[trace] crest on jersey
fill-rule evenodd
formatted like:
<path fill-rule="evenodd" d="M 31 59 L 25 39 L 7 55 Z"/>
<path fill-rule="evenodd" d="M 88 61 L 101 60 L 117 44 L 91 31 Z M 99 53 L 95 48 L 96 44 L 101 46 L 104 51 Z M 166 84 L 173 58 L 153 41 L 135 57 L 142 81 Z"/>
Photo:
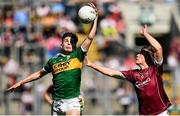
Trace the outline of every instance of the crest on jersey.
<path fill-rule="evenodd" d="M 67 60 L 71 59 L 70 58 L 69 54 L 67 57 Z"/>

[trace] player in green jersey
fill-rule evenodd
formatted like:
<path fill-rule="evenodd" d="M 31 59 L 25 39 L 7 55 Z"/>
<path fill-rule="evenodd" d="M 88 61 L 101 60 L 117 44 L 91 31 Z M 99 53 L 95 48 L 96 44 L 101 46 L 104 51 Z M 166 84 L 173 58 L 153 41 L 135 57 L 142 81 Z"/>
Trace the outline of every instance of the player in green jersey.
<path fill-rule="evenodd" d="M 76 44 L 78 40 L 77 36 L 75 34 L 68 32 L 63 35 L 62 40 L 62 52 L 51 58 L 49 60 L 44 67 L 40 70 L 30 75 L 24 79 L 23 79 L 8 89 L 9 92 L 13 91 L 17 88 L 26 83 L 39 79 L 45 75 L 51 72 L 53 76 L 53 91 L 52 96 L 53 100 L 52 107 L 52 115 L 66 114 L 67 115 L 80 115 L 80 110 L 81 106 L 79 98 L 80 93 L 81 73 L 82 63 L 87 52 L 91 44 L 96 32 L 97 25 L 98 15 L 97 15 L 92 25 L 92 27 L 88 35 L 79 48 L 76 48 Z M 91 3 L 89 5 L 95 9 L 97 13 L 97 11 L 96 7 Z"/>

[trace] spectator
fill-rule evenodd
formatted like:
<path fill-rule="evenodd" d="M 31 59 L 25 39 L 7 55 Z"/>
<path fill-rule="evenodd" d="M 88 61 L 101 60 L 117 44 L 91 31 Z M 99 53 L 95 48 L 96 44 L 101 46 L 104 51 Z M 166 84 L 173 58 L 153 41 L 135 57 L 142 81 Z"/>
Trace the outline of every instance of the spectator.
<path fill-rule="evenodd" d="M 150 6 L 146 7 L 148 6 L 144 7 L 146 6 L 141 6 L 141 13 L 139 17 L 140 24 L 143 25 L 147 24 L 149 26 L 153 25 L 156 21 L 156 16 L 155 15 L 153 6 Z"/>
<path fill-rule="evenodd" d="M 130 111 L 129 112 L 129 108 L 132 103 L 132 98 L 133 94 L 132 96 L 132 91 L 129 90 L 130 86 L 131 87 L 129 83 L 127 82 L 122 82 L 121 84 L 120 82 L 118 89 L 117 87 L 116 93 L 118 98 L 118 102 L 120 106 L 121 105 L 123 109 L 122 114 L 128 115 Z"/>
<path fill-rule="evenodd" d="M 9 58 L 10 58 L 11 54 L 11 50 L 13 49 L 11 49 L 13 45 L 14 40 L 14 36 L 10 28 L 6 28 L 4 33 L 2 33 L 0 38 L 2 43 L 1 43 L 3 47 L 2 54 L 3 52 L 3 55 Z"/>
<path fill-rule="evenodd" d="M 4 19 L 3 23 L 4 21 L 4 26 L 7 28 L 12 28 L 13 26 L 13 15 L 11 10 L 8 10 L 5 15 Z"/>
<path fill-rule="evenodd" d="M 39 6 L 37 6 L 36 11 L 37 15 L 40 17 L 44 17 L 48 15 L 50 11 L 50 7 L 46 4 L 44 3 Z"/>
<path fill-rule="evenodd" d="M 19 26 L 18 27 L 18 30 L 23 33 L 26 33 L 27 29 L 25 28 L 28 26 L 29 22 L 29 18 L 28 9 L 27 10 L 24 6 L 20 5 L 19 5 L 15 11 L 14 17 L 14 21 L 15 25 Z"/>
<path fill-rule="evenodd" d="M 32 93 L 32 86 L 30 85 L 26 85 L 25 88 L 26 88 L 24 92 L 22 93 L 21 100 L 22 104 L 21 105 L 21 111 L 22 115 L 31 115 L 31 114 L 34 109 L 33 110 L 33 105 L 34 97 Z"/>
<path fill-rule="evenodd" d="M 62 42 L 60 36 L 59 38 L 59 34 L 52 34 L 54 35 L 50 37 L 46 42 L 47 43 L 46 46 L 48 53 L 48 58 L 55 56 L 59 51 L 60 49 L 59 45 L 60 46 Z"/>
<path fill-rule="evenodd" d="M 134 69 L 136 66 L 135 60 L 135 56 L 134 53 L 131 52 L 127 54 L 127 58 L 125 58 L 122 64 L 126 69 Z"/>

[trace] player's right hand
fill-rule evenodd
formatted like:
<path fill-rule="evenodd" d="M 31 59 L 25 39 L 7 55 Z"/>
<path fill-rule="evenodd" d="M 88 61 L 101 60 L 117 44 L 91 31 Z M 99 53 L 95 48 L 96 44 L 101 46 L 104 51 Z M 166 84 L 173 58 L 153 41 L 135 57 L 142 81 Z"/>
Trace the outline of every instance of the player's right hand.
<path fill-rule="evenodd" d="M 142 29 L 141 28 L 140 33 L 141 35 L 145 35 L 147 32 L 147 25 L 144 25 Z"/>
<path fill-rule="evenodd" d="M 21 86 L 21 82 L 19 82 L 15 84 L 6 90 L 8 91 L 6 92 L 14 92 L 15 90 L 16 89 Z"/>

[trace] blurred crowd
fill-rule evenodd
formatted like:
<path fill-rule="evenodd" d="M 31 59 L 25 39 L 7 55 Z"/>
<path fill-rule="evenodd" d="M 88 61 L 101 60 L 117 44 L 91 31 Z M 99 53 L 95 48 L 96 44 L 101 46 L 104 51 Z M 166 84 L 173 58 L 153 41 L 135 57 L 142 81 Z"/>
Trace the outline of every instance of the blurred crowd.
<path fill-rule="evenodd" d="M 78 10 L 82 5 L 88 2 L 85 0 L 64 0 L 32 1 L 24 1 L 24 2 L 17 4 L 8 4 L 0 5 L 0 77 L 0 88 L 6 99 L 7 94 L 4 90 L 12 85 L 22 78 L 36 70 L 41 68 L 48 59 L 58 53 L 60 49 L 61 37 L 64 32 L 69 31 L 77 33 L 80 42 L 82 41 L 82 37 L 88 32 L 91 25 L 89 24 L 84 24 L 79 21 L 77 14 Z M 134 56 L 135 56 L 135 51 L 126 47 L 125 42 L 126 23 L 119 5 L 120 2 L 116 0 L 101 0 L 97 1 L 93 0 L 98 7 L 100 16 L 99 15 L 98 29 L 96 37 L 92 46 L 93 52 L 88 53 L 91 59 L 103 65 L 117 69 L 131 69 L 136 67 Z M 21 97 L 14 98 L 14 100 L 20 100 L 22 106 L 20 109 L 21 114 L 31 114 L 33 110 L 33 102 L 35 99 L 39 102 L 37 107 L 41 107 L 42 96 L 44 91 L 46 90 L 47 85 L 44 85 L 41 80 L 36 84 L 35 95 L 33 89 L 35 83 L 27 84 L 14 92 Z M 121 114 L 129 114 L 128 108 L 133 104 L 136 104 L 136 96 L 131 85 L 127 82 L 118 81 L 116 87 L 111 90 L 112 94 L 116 95 L 118 103 L 123 109 Z M 93 105 L 97 105 L 99 101 L 97 94 L 98 92 L 102 92 L 105 85 L 102 81 L 104 79 L 96 77 L 103 77 L 98 73 L 92 71 L 92 77 L 88 78 L 85 92 Z M 173 38 L 171 45 L 167 63 L 174 73 L 173 73 L 176 79 L 179 74 L 180 66 L 180 38 Z M 158 2 L 163 2 L 172 3 L 176 0 L 158 0 Z M 127 0 L 131 3 L 137 3 L 141 0 Z M 140 22 L 142 18 L 141 24 L 148 23 L 143 20 L 144 15 L 141 16 Z M 0 98 L 0 105 L 2 105 L 4 100 Z M 149 22 L 153 24 L 154 18 Z M 125 0 L 119 0 L 123 2 L 128 2 Z M 8 105 L 6 101 L 5 99 L 5 105 Z M 145 14 L 147 15 L 148 10 Z M 96 56 L 95 58 L 91 56 Z M 86 73 L 85 69 L 84 73 Z"/>

